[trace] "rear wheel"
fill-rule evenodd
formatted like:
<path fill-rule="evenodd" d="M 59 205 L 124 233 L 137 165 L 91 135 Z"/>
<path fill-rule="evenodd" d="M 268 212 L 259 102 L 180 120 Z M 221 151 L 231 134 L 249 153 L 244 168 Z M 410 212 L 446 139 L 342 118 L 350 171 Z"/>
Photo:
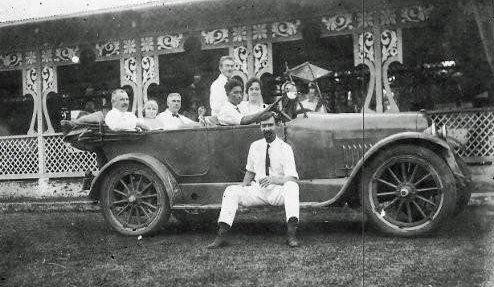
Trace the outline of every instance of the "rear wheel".
<path fill-rule="evenodd" d="M 364 183 L 362 193 L 364 208 L 373 226 L 384 233 L 402 236 L 418 236 L 432 231 L 439 227 L 442 222 L 451 215 L 456 205 L 456 191 L 455 178 L 445 161 L 435 153 L 427 148 L 411 145 L 398 145 L 383 151 L 374 158 L 369 165 L 364 167 L 363 179 Z"/>
<path fill-rule="evenodd" d="M 163 224 L 168 221 L 170 214 L 170 206 L 168 197 L 165 186 L 157 174 L 148 167 L 139 163 L 124 163 L 116 166 L 108 173 L 102 185 L 101 195 L 102 201 L 102 211 L 105 218 L 112 228 L 118 232 L 125 235 L 150 235 L 160 230 Z"/>

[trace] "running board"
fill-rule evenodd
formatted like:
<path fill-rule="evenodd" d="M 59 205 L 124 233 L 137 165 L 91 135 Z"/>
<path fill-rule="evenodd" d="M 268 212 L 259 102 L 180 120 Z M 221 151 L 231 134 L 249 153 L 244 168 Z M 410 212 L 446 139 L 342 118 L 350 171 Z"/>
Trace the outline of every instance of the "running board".
<path fill-rule="evenodd" d="M 185 183 L 179 184 L 181 191 L 181 196 L 175 201 L 177 209 L 199 208 L 204 209 L 216 209 L 220 207 L 224 190 L 228 186 L 242 184 L 239 182 L 222 182 L 220 183 Z M 301 204 L 312 206 L 316 204 L 327 206 L 332 203 L 338 198 L 343 187 L 347 182 L 349 178 L 337 178 L 333 179 L 324 179 L 298 180 L 299 190 L 299 197 Z"/>
<path fill-rule="evenodd" d="M 221 209 L 221 204 L 210 204 L 204 205 L 184 204 L 177 204 L 172 207 L 173 210 L 217 210 Z M 318 208 L 322 207 L 319 202 L 301 202 L 300 205 L 300 209 Z M 245 207 L 239 206 L 239 210 L 247 210 L 259 208 L 283 208 L 283 206 L 261 206 Z"/>

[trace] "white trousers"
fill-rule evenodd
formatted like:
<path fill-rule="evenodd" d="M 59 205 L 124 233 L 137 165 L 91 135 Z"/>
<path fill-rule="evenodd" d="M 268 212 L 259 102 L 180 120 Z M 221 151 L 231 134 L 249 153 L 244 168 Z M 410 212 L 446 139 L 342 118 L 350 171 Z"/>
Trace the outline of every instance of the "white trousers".
<path fill-rule="evenodd" d="M 239 205 L 246 207 L 253 206 L 261 206 L 268 205 L 279 206 L 284 205 L 285 208 L 286 220 L 292 217 L 299 218 L 299 188 L 298 184 L 292 181 L 288 181 L 283 186 L 277 185 L 272 185 L 267 188 L 263 188 L 256 184 L 249 186 L 232 185 L 227 187 L 223 195 L 221 211 L 219 217 L 218 222 L 223 222 L 231 226 L 233 223 L 235 215 Z"/>

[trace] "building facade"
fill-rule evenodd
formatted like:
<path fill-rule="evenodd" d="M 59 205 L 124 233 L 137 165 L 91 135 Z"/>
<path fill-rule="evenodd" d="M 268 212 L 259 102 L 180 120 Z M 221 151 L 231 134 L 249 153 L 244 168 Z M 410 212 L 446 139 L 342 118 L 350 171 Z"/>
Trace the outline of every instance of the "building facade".
<path fill-rule="evenodd" d="M 245 82 L 251 77 L 261 78 L 265 87 L 263 94 L 267 102 L 284 70 L 307 61 L 330 71 L 330 76 L 319 81 L 331 112 L 398 112 L 418 110 L 450 110 L 431 113 L 438 123 L 446 124 L 469 146 L 459 152 L 466 158 L 487 159 L 494 155 L 492 112 L 488 109 L 474 109 L 491 104 L 492 60 L 492 28 L 484 25 L 488 18 L 481 8 L 488 4 L 453 1 L 338 1 L 304 0 L 243 1 L 211 0 L 162 5 L 145 5 L 59 18 L 6 23 L 0 27 L 0 118 L 0 183 L 5 191 L 0 196 L 54 196 L 62 184 L 69 195 L 81 195 L 77 181 L 88 170 L 97 170 L 95 155 L 75 149 L 63 142 L 59 120 L 76 117 L 79 110 L 93 111 L 109 105 L 109 95 L 112 89 L 123 86 L 131 94 L 132 111 L 141 117 L 144 103 L 150 98 L 157 99 L 163 108 L 166 93 L 177 91 L 183 93 L 185 106 L 189 105 L 187 93 L 195 75 L 201 77 L 198 100 L 207 106 L 209 86 L 218 74 L 218 59 L 224 55 L 231 55 L 236 59 L 235 75 Z M 305 83 L 299 83 L 303 92 Z"/>

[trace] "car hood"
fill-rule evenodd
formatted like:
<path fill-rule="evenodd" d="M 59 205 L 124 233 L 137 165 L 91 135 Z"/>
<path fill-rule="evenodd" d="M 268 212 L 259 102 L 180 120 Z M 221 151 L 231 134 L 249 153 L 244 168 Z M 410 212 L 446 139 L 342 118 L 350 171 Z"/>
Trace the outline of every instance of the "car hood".
<path fill-rule="evenodd" d="M 428 127 L 427 118 L 424 113 L 416 112 L 404 112 L 402 113 L 350 113 L 330 114 L 308 113 L 308 118 L 300 117 L 288 122 L 285 126 L 296 128 L 307 128 L 313 130 L 329 130 L 334 132 L 341 131 L 375 131 L 384 130 L 422 131 Z"/>

